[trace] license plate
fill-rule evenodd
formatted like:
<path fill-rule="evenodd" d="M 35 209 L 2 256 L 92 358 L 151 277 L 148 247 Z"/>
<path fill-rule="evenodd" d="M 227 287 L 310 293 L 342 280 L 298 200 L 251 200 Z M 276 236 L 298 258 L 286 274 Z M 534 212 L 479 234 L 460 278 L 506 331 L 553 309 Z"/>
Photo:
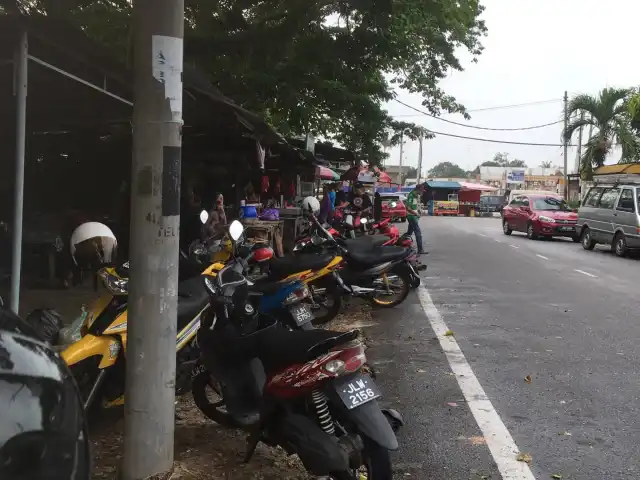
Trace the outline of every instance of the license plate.
<path fill-rule="evenodd" d="M 575 231 L 575 227 L 560 227 L 559 230 L 565 232 L 573 232 Z"/>
<path fill-rule="evenodd" d="M 309 322 L 313 319 L 313 314 L 310 308 L 306 304 L 302 303 L 290 307 L 289 310 L 294 320 L 299 327 Z"/>
<path fill-rule="evenodd" d="M 379 389 L 371 377 L 361 374 L 357 374 L 336 381 L 334 386 L 340 398 L 349 410 L 353 409 L 380 397 L 381 395 Z"/>

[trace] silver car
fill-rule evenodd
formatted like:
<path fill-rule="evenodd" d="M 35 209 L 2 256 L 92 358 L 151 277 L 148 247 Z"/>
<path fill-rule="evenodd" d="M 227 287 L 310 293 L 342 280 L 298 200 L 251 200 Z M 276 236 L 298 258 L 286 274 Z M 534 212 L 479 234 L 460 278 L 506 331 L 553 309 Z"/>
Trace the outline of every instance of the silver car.
<path fill-rule="evenodd" d="M 592 187 L 585 196 L 578 211 L 578 228 L 580 232 L 583 249 L 592 250 L 598 244 L 610 245 L 617 256 L 622 257 L 626 256 L 630 250 L 640 249 L 640 212 L 638 198 L 640 191 L 640 185 L 619 183 L 621 184 L 598 184 Z"/>

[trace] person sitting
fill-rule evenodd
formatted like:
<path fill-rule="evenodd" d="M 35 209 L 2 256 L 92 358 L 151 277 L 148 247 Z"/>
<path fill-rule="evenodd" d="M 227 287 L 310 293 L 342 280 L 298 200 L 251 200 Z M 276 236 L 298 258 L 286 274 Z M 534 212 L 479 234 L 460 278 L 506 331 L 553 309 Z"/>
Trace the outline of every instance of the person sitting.
<path fill-rule="evenodd" d="M 204 237 L 210 237 L 224 233 L 224 227 L 228 224 L 224 206 L 224 196 L 220 193 L 215 194 L 215 203 L 209 214 L 204 226 Z"/>

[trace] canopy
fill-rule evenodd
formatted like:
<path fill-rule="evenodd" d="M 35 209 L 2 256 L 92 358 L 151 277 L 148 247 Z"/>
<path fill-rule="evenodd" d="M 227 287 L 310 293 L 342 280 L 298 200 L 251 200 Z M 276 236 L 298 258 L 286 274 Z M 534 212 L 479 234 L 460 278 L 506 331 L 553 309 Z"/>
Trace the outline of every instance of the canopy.
<path fill-rule="evenodd" d="M 317 166 L 316 169 L 316 176 L 321 179 L 324 180 L 340 180 L 340 175 L 334 171 L 329 168 L 322 166 Z"/>
<path fill-rule="evenodd" d="M 393 183 L 391 177 L 386 173 L 376 167 L 369 169 L 365 167 L 357 167 L 357 166 L 350 169 L 342 175 L 341 179 L 345 181 L 356 181 L 366 183 Z"/>
<path fill-rule="evenodd" d="M 455 190 L 459 190 L 461 187 L 460 183 L 456 182 L 448 181 L 437 181 L 429 180 L 425 182 L 427 188 L 432 189 L 440 189 Z"/>
<path fill-rule="evenodd" d="M 494 191 L 498 190 L 497 188 L 482 184 L 473 183 L 469 182 L 456 182 L 460 184 L 462 190 L 483 191 Z"/>

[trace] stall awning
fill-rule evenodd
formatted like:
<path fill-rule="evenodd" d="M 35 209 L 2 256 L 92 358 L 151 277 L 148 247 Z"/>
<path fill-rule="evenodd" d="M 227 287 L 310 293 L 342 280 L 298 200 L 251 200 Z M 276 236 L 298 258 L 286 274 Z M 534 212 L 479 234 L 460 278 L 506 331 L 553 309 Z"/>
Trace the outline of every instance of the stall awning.
<path fill-rule="evenodd" d="M 461 189 L 461 185 L 457 182 L 447 181 L 426 181 L 425 183 L 428 188 L 433 189 L 438 189 L 457 190 Z"/>
<path fill-rule="evenodd" d="M 316 166 L 316 175 L 319 179 L 324 180 L 340 180 L 340 175 L 331 169 L 323 166 Z"/>
<path fill-rule="evenodd" d="M 469 182 L 456 182 L 460 184 L 462 190 L 477 191 L 494 191 L 498 190 L 497 188 L 482 184 L 473 183 Z"/>
<path fill-rule="evenodd" d="M 627 164 L 623 164 L 607 165 L 600 167 L 594 171 L 594 175 L 622 174 L 640 174 L 640 164 L 636 163 Z"/>

